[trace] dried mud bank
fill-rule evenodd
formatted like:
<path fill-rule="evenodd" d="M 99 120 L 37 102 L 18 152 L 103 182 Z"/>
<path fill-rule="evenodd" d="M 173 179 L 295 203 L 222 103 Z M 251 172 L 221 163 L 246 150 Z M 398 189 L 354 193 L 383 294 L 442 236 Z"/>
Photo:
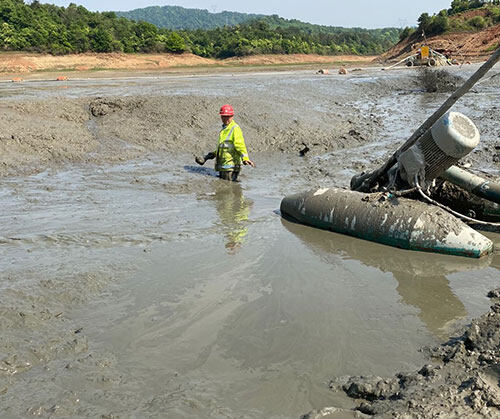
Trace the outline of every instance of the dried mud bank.
<path fill-rule="evenodd" d="M 154 97 L 135 96 L 131 97 L 101 97 L 86 99 L 52 99 L 37 101 L 0 102 L 0 176 L 34 172 L 67 163 L 104 163 L 124 161 L 157 152 L 202 154 L 213 148 L 215 136 L 219 127 L 217 114 L 220 104 L 228 99 L 222 97 L 210 98 L 202 96 L 160 96 Z M 273 151 L 298 153 L 306 140 L 313 154 L 360 145 L 373 136 L 378 127 L 377 118 L 366 117 L 358 109 L 350 108 L 348 116 L 343 105 L 334 106 L 331 110 L 318 113 L 314 109 L 295 112 L 297 104 L 288 106 L 283 99 L 278 105 L 262 98 L 233 98 L 232 103 L 238 110 L 238 122 L 244 129 L 245 135 L 253 153 Z"/>
<path fill-rule="evenodd" d="M 358 149 L 359 162 L 350 168 L 357 171 L 379 164 L 431 113 L 444 99 L 466 76 L 458 68 L 446 72 L 375 72 L 365 74 L 364 70 L 349 76 L 311 76 L 288 74 L 284 76 L 243 76 L 232 84 L 223 77 L 214 77 L 208 93 L 200 93 L 204 87 L 191 87 L 191 79 L 186 79 L 185 88 L 171 92 L 172 82 L 166 77 L 159 82 L 158 87 L 146 86 L 153 94 L 141 94 L 142 85 L 118 86 L 127 96 L 83 94 L 79 97 L 63 90 L 73 89 L 70 82 L 55 97 L 39 93 L 40 98 L 9 99 L 7 88 L 0 97 L 0 176 L 30 173 L 67 163 L 112 163 L 163 152 L 201 154 L 213 148 L 213 139 L 219 127 L 217 113 L 221 103 L 231 102 L 238 111 L 237 120 L 244 130 L 251 152 L 282 152 L 296 155 L 306 147 L 310 155 L 322 155 L 345 149 Z M 457 106 L 480 127 L 482 143 L 467 159 L 479 167 L 499 161 L 497 116 L 498 106 L 482 105 L 483 95 L 491 95 L 500 85 L 500 77 L 492 77 L 485 80 Z M 99 89 L 98 85 L 89 89 L 92 93 Z M 47 89 L 61 89 L 61 84 Z"/>
<path fill-rule="evenodd" d="M 410 373 L 399 373 L 394 378 L 369 377 L 351 377 L 342 384 L 340 379 L 332 381 L 331 388 L 335 391 L 343 391 L 350 397 L 356 400 L 359 405 L 353 410 L 361 417 L 429 418 L 434 417 L 478 417 L 491 418 L 500 416 L 500 288 L 488 293 L 492 303 L 490 311 L 472 322 L 462 335 L 452 339 L 438 347 L 427 349 L 431 362 L 417 371 Z M 303 418 L 337 417 L 338 410 L 334 408 L 328 408 L 310 413 Z"/>
<path fill-rule="evenodd" d="M 142 71 L 156 72 L 167 71 L 178 71 L 195 70 L 206 71 L 205 67 L 250 66 L 266 66 L 279 65 L 330 64 L 334 62 L 351 62 L 361 64 L 368 64 L 376 57 L 351 55 L 337 56 L 324 56 L 311 54 L 263 55 L 244 57 L 235 57 L 223 60 L 204 58 L 189 53 L 179 54 L 136 54 L 114 53 L 87 53 L 58 56 L 39 54 L 33 54 L 17 52 L 1 52 L 0 57 L 0 76 L 4 73 L 9 73 L 33 76 L 38 75 L 42 72 L 78 72 L 73 74 L 80 74 L 91 71 L 116 70 L 135 72 Z"/>

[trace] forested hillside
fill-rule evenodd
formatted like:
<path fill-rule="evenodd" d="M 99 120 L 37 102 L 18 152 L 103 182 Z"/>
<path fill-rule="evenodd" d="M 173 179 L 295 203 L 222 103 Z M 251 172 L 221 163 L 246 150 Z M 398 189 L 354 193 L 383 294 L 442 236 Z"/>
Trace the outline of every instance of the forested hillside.
<path fill-rule="evenodd" d="M 305 24 L 301 22 L 286 21 L 280 18 L 264 18 L 233 27 L 218 28 L 213 30 L 205 31 L 198 30 L 183 33 L 192 46 L 192 52 L 200 56 L 224 58 L 236 55 L 239 56 L 255 54 L 272 54 L 313 53 L 326 55 L 347 54 L 373 55 L 383 53 L 397 42 L 400 30 L 392 28 L 373 30 L 336 28 Z"/>
<path fill-rule="evenodd" d="M 218 27 L 233 26 L 252 19 L 263 17 L 263 15 L 241 13 L 225 11 L 218 13 L 210 13 L 209 11 L 200 9 L 189 9 L 177 6 L 150 6 L 152 7 L 141 8 L 123 12 L 116 12 L 117 16 L 125 17 L 137 21 L 145 21 L 153 24 L 161 28 L 177 30 L 182 29 L 213 29 Z"/>
<path fill-rule="evenodd" d="M 438 13 L 431 16 L 427 13 L 422 13 L 418 20 L 418 26 L 417 30 L 409 27 L 404 29 L 400 36 L 402 40 L 409 37 L 416 31 L 431 36 L 450 32 L 479 31 L 500 23 L 500 0 L 453 0 L 449 9 L 443 9 Z"/>
<path fill-rule="evenodd" d="M 42 4 L 35 0 L 26 5 L 23 0 L 0 0 L 0 49 L 10 51 L 26 51 L 47 52 L 55 54 L 90 52 L 110 52 L 114 51 L 133 52 L 164 51 L 181 52 L 187 49 L 184 39 L 173 31 L 160 30 L 154 25 L 144 22 L 137 23 L 124 18 L 118 18 L 113 12 L 103 13 L 90 12 L 82 6 L 78 6 L 72 3 L 67 8 L 59 7 L 49 4 Z"/>
<path fill-rule="evenodd" d="M 356 28 L 351 29 L 320 26 L 272 16 L 246 22 L 238 25 L 206 30 L 172 30 L 158 27 L 148 22 L 136 22 L 123 17 L 119 17 L 113 12 L 98 13 L 89 11 L 83 7 L 71 4 L 67 7 L 59 7 L 49 4 L 42 4 L 35 0 L 28 4 L 21 0 L 0 0 L 0 50 L 9 51 L 31 51 L 58 54 L 90 52 L 170 52 L 179 53 L 187 51 L 204 57 L 219 58 L 257 54 L 292 54 L 296 53 L 309 54 L 313 53 L 326 55 L 343 54 L 378 54 L 388 49 L 396 43 L 399 37 L 399 30 L 394 28 L 371 30 Z"/>

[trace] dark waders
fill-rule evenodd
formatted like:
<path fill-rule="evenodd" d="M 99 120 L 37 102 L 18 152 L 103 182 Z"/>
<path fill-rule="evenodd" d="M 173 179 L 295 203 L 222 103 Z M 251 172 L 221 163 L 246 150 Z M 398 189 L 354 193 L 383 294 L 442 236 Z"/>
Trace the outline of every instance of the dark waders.
<path fill-rule="evenodd" d="M 219 171 L 219 178 L 224 179 L 222 180 L 227 180 L 231 181 L 236 182 L 238 177 L 240 173 L 240 168 L 238 167 L 233 171 Z"/>
<path fill-rule="evenodd" d="M 227 180 L 237 182 L 237 179 L 240 173 L 241 167 L 239 165 L 234 167 L 234 170 L 226 171 L 218 171 L 218 175 L 220 179 Z M 209 153 L 203 157 L 196 157 L 195 160 L 199 165 L 203 165 L 207 161 L 216 158 L 216 171 L 218 166 L 217 161 L 220 161 L 218 156 L 214 153 Z"/>

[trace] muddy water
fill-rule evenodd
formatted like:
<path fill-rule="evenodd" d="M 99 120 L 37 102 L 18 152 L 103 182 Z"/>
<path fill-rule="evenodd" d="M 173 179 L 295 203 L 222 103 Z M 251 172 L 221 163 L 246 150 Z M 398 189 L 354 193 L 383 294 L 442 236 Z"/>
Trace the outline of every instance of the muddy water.
<path fill-rule="evenodd" d="M 351 374 L 385 375 L 414 368 L 425 360 L 418 348 L 445 338 L 452 328 L 487 310 L 486 291 L 500 284 L 498 255 L 480 261 L 403 251 L 289 223 L 276 215 L 283 181 L 269 184 L 257 171 L 247 171 L 241 184 L 233 185 L 217 180 L 210 169 L 199 170 L 167 158 L 112 167 L 77 167 L 21 179 L 7 179 L 2 186 L 2 272 L 19 282 L 1 281 L 4 290 L 34 286 L 31 282 L 54 277 L 71 277 L 77 272 L 105 273 L 115 278 L 81 305 L 76 296 L 67 297 L 65 314 L 85 338 L 87 347 L 70 363 L 84 363 L 86 372 L 58 364 L 49 347 L 42 357 L 53 358 L 47 371 L 36 367 L 13 377 L 3 398 L 12 414 L 27 405 L 45 413 L 56 404 L 61 413 L 135 415 L 185 417 L 260 417 L 267 415 L 289 417 L 323 405 L 351 406 L 347 400 L 333 400 L 328 389 L 329 378 Z M 86 356 L 102 357 L 98 365 L 85 363 Z M 68 388 L 79 402 L 67 397 Z M 38 387 L 47 380 L 51 385 Z"/>
<path fill-rule="evenodd" d="M 217 180 L 211 167 L 194 167 L 191 154 L 155 155 L 118 165 L 72 165 L 31 176 L 1 180 L 0 286 L 1 294 L 0 394 L 3 416 L 103 417 L 295 417 L 314 408 L 329 406 L 351 407 L 351 401 L 329 392 L 330 378 L 362 374 L 386 375 L 419 367 L 426 359 L 420 348 L 444 340 L 460 326 L 488 310 L 487 290 L 500 286 L 500 254 L 479 260 L 403 251 L 283 221 L 277 212 L 282 195 L 318 185 L 346 186 L 353 171 L 345 168 L 358 161 L 368 146 L 303 158 L 282 154 L 253 155 L 258 169 L 246 169 L 238 185 Z M 381 98 L 373 112 L 389 114 L 390 100 Z M 264 75 L 252 76 L 257 88 L 277 82 Z M 194 86 L 172 84 L 179 90 L 204 87 L 203 81 L 197 80 Z M 299 78 L 305 86 L 318 82 L 305 74 Z M 134 84 L 117 82 L 124 91 L 135 90 Z M 317 166 L 327 168 L 330 177 L 310 169 Z M 206 78 L 208 92 L 218 84 Z M 496 244 L 500 246 L 500 235 L 488 234 Z M 399 119 L 395 118 L 387 129 L 396 130 Z M 370 153 L 388 147 L 379 142 Z M 284 81 L 292 85 L 300 82 L 291 78 Z M 350 106 L 362 106 L 353 99 Z"/>
<path fill-rule="evenodd" d="M 325 80 L 320 79 L 309 71 L 269 73 L 250 74 L 246 73 L 238 74 L 222 74 L 189 76 L 137 77 L 114 79 L 73 79 L 62 82 L 29 80 L 20 84 L 0 83 L 0 97 L 8 97 L 13 99 L 24 98 L 56 97 L 113 96 L 149 95 L 174 94 L 179 95 L 188 94 L 219 95 L 221 91 L 231 88 L 233 93 L 241 93 L 248 89 L 250 82 L 253 90 L 265 92 L 278 81 L 284 85 L 292 86 L 305 83 L 324 84 Z"/>

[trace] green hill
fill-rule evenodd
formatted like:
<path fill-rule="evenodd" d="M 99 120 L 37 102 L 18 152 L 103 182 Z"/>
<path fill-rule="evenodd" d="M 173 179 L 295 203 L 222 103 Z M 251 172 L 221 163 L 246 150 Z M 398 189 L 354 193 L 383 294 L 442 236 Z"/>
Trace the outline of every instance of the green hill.
<path fill-rule="evenodd" d="M 211 13 L 207 10 L 197 9 L 190 9 L 177 6 L 150 6 L 152 7 L 141 8 L 123 12 L 115 12 L 117 16 L 121 16 L 136 21 L 145 21 L 153 24 L 161 28 L 176 30 L 183 29 L 212 29 L 225 26 L 233 26 L 247 21 L 253 19 L 263 17 L 264 15 L 242 13 L 225 11 L 218 13 Z"/>
<path fill-rule="evenodd" d="M 407 39 L 416 40 L 424 33 L 428 36 L 438 35 L 450 33 L 475 32 L 479 32 L 485 29 L 500 24 L 500 0 L 452 0 L 450 8 L 441 10 L 438 14 L 430 15 L 427 13 L 422 13 L 419 18 L 417 28 L 407 27 L 399 34 L 402 41 Z"/>
<path fill-rule="evenodd" d="M 337 27 L 312 24 L 293 19 L 285 19 L 275 15 L 256 15 L 232 12 L 211 13 L 206 10 L 191 9 L 175 6 L 155 6 L 124 12 L 114 12 L 119 16 L 154 24 L 161 28 L 180 31 L 195 54 L 207 57 L 217 57 L 222 58 L 236 55 L 267 54 L 313 53 L 322 54 L 381 54 L 396 44 L 399 40 L 400 29 L 394 28 L 370 29 Z"/>
<path fill-rule="evenodd" d="M 371 30 L 356 28 L 338 28 L 314 25 L 297 21 L 292 21 L 272 16 L 251 21 L 232 27 L 217 28 L 210 30 L 198 30 L 181 32 L 191 47 L 192 52 L 201 56 L 222 58 L 258 54 L 291 54 L 295 53 L 329 55 L 348 54 L 371 55 L 381 54 L 396 44 L 399 39 L 399 29 L 391 28 Z"/>
<path fill-rule="evenodd" d="M 187 51 L 205 57 L 222 58 L 258 54 L 320 54 L 324 55 L 347 54 L 369 55 L 382 53 L 395 45 L 399 38 L 399 30 L 395 28 L 369 30 L 358 28 L 339 28 L 315 25 L 294 20 L 286 20 L 275 15 L 257 18 L 232 26 L 217 27 L 213 29 L 176 29 L 161 28 L 147 21 L 137 22 L 117 15 L 113 12 L 92 12 L 73 3 L 66 7 L 40 3 L 36 0 L 26 3 L 22 0 L 0 0 L 0 51 L 24 51 L 47 52 L 54 54 L 81 53 L 89 51 L 98 52 L 166 52 L 181 53 Z"/>

